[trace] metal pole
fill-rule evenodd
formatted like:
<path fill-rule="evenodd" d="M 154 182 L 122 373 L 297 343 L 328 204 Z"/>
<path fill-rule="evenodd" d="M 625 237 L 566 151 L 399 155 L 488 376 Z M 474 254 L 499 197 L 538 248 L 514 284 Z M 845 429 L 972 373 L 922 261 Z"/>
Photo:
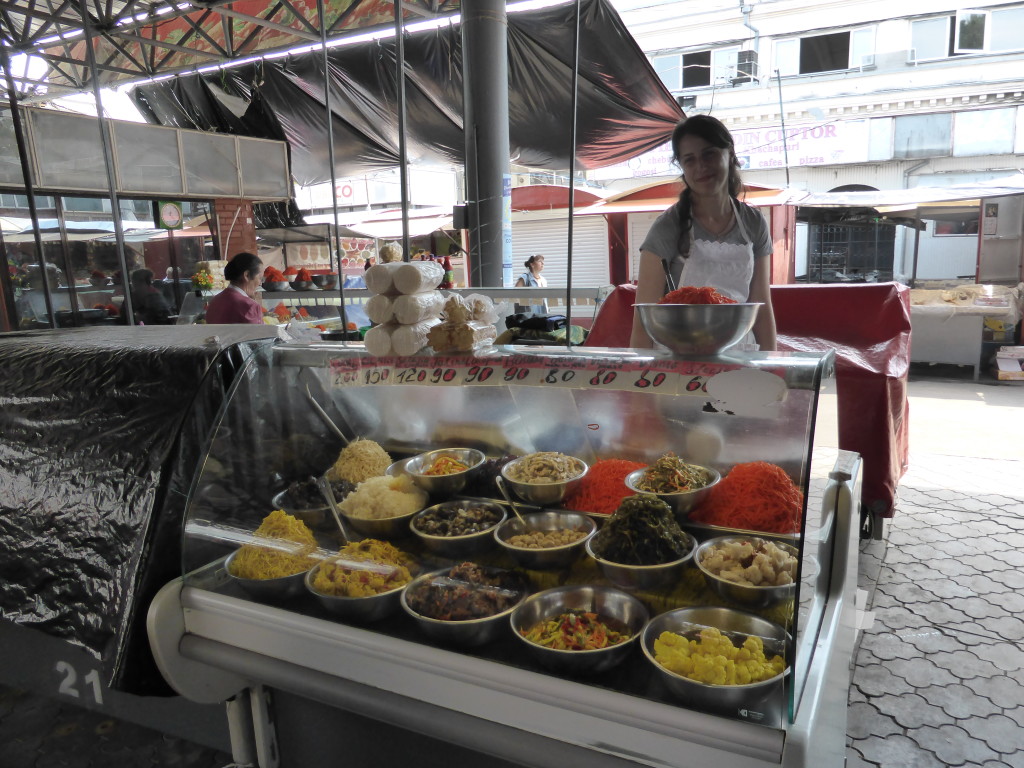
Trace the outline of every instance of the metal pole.
<path fill-rule="evenodd" d="M 119 197 L 117 191 L 114 166 L 109 135 L 103 111 L 100 84 L 92 41 L 90 10 L 87 0 L 79 0 L 79 4 L 85 40 L 87 59 L 97 112 L 97 117 L 108 182 L 108 192 L 111 204 L 112 217 L 115 229 L 116 247 L 121 268 L 124 299 L 122 310 L 128 325 L 134 325 L 134 314 L 132 304 L 130 278 L 125 250 Z"/>
<path fill-rule="evenodd" d="M 398 134 L 400 188 L 402 207 L 402 228 L 403 260 L 408 262 L 411 258 L 408 213 L 409 200 L 406 137 L 406 106 L 404 38 L 404 5 L 402 0 L 395 0 L 394 6 L 395 10 L 396 67 Z"/>
<path fill-rule="evenodd" d="M 178 265 L 179 261 L 173 229 L 167 229 L 168 243 L 168 258 L 171 266 L 172 294 L 175 304 L 175 315 L 180 309 L 181 305 L 180 290 L 178 285 L 179 269 Z"/>
<path fill-rule="evenodd" d="M 0 330 L 7 331 L 15 330 L 17 326 L 17 319 L 15 309 L 15 299 L 12 281 L 5 264 L 4 268 L 0 272 L 0 305 L 3 309 L 3 317 L 0 317 Z M 0 252 L 4 253 L 6 263 L 6 246 L 1 230 L 0 232 Z"/>
<path fill-rule="evenodd" d="M 788 157 L 788 141 L 785 128 L 784 115 L 784 108 L 782 96 L 781 81 L 780 71 L 776 68 L 775 72 L 776 76 L 780 110 L 780 120 L 784 153 L 784 158 L 787 188 L 790 183 L 790 169 Z"/>
<path fill-rule="evenodd" d="M 472 284 L 485 287 L 512 285 L 511 224 L 511 184 L 509 144 L 507 18 L 504 0 L 464 0 L 461 7 L 462 17 L 461 33 L 463 54 L 464 106 L 464 128 L 466 144 L 466 170 L 467 204 L 473 237 Z"/>
<path fill-rule="evenodd" d="M 919 209 L 915 209 L 915 235 L 913 255 L 912 276 L 911 274 L 910 287 L 912 288 L 916 287 L 918 265 L 921 221 Z"/>
<path fill-rule="evenodd" d="M 574 7 L 574 37 L 573 42 L 571 95 L 570 164 L 568 193 L 567 260 L 566 270 L 567 280 L 565 304 L 566 308 L 566 346 L 571 348 L 572 308 L 573 244 L 574 226 L 575 176 L 577 127 L 577 115 L 579 59 L 580 13 L 580 0 L 576 0 Z"/>
<path fill-rule="evenodd" d="M 4 71 L 15 136 L 17 144 L 30 216 L 33 223 L 33 236 L 42 277 L 42 284 L 46 309 L 51 328 L 56 328 L 56 323 L 52 298 L 50 292 L 45 257 L 41 237 L 29 156 L 18 105 L 16 91 L 11 73 L 11 64 L 6 46 L 0 46 L 0 54 Z"/>
<path fill-rule="evenodd" d="M 333 131 L 333 114 L 331 104 L 331 82 L 327 49 L 327 33 L 328 27 L 323 0 L 317 0 L 317 11 L 320 28 L 322 61 L 324 82 L 324 94 L 331 186 L 334 229 L 333 228 L 334 242 L 332 249 L 330 233 L 328 233 L 329 263 L 334 264 L 335 257 L 337 261 L 338 285 L 340 304 L 340 316 L 343 333 L 343 341 L 347 343 L 347 318 L 344 289 L 344 277 L 341 256 L 341 245 L 339 223 Z"/>
<path fill-rule="evenodd" d="M 72 326 L 77 327 L 81 324 L 77 293 L 74 276 L 74 269 L 70 257 L 70 244 L 67 233 L 63 202 L 63 197 L 54 195 L 55 210 L 57 215 L 59 233 L 64 259 L 64 265 L 68 275 L 67 281 L 68 285 L 69 305 L 72 315 Z"/>

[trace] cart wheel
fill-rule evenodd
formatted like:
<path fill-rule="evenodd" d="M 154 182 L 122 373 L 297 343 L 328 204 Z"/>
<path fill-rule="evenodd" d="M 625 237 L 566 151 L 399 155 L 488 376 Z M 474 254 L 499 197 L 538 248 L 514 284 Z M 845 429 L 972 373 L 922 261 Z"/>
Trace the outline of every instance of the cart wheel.
<path fill-rule="evenodd" d="M 874 515 L 866 506 L 862 505 L 860 511 L 860 540 L 868 540 L 873 537 L 874 525 Z"/>

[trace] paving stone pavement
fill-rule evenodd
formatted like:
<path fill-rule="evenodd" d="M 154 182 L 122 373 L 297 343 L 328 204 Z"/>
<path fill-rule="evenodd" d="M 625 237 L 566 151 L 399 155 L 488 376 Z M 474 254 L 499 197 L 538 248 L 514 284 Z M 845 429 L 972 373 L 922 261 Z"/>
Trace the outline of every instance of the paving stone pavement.
<path fill-rule="evenodd" d="M 874 621 L 861 636 L 849 697 L 847 767 L 867 766 L 1024 768 L 1024 529 L 1024 463 L 1018 447 L 1024 442 L 1024 387 L 1009 391 L 964 384 L 969 404 L 997 399 L 1009 405 L 991 410 L 999 417 L 974 424 L 991 447 L 980 457 L 960 446 L 919 439 L 915 451 L 915 386 L 911 380 L 911 455 L 909 471 L 900 482 L 896 512 L 882 541 L 861 542 L 860 586 L 867 590 Z M 956 408 L 942 418 L 956 420 Z"/>
<path fill-rule="evenodd" d="M 935 402 L 914 399 L 928 382 L 911 380 L 911 457 L 909 470 L 900 483 L 896 516 L 885 527 L 884 539 L 861 542 L 859 585 L 866 590 L 874 621 L 862 634 L 850 691 L 847 760 L 848 768 L 930 768 L 941 766 L 1024 768 L 1024 558 L 1024 387 L 954 381 L 926 389 Z M 0 768 L 139 768 L 145 766 L 185 766 L 189 768 L 228 768 L 230 755 L 37 695 L 0 686 Z M 956 423 L 961 425 L 954 446 L 942 442 L 943 419 Z M 970 414 L 977 443 L 965 443 L 961 405 Z"/>

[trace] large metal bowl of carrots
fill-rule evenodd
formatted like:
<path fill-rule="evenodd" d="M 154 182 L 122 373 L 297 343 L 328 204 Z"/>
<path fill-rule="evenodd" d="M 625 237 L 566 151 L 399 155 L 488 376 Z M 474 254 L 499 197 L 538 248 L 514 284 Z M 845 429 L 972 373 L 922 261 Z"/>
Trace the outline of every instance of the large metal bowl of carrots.
<path fill-rule="evenodd" d="M 713 356 L 740 343 L 752 328 L 761 303 L 688 304 L 668 303 L 646 304 L 642 303 L 635 305 L 644 329 L 650 338 L 678 355 L 699 356 Z"/>

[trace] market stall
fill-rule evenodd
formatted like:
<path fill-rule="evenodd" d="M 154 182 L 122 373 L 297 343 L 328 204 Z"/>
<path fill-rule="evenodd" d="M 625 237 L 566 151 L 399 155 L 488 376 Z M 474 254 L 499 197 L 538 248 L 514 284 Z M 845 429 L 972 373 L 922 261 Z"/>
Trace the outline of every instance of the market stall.
<path fill-rule="evenodd" d="M 913 330 L 912 362 L 940 363 L 971 366 L 977 381 L 981 366 L 987 363 L 999 346 L 1015 345 L 1019 335 L 1022 301 L 1021 286 L 962 284 L 925 284 L 910 291 L 911 319 Z"/>
<path fill-rule="evenodd" d="M 567 352 L 507 346 L 467 356 L 373 357 L 357 346 L 277 345 L 252 357 L 223 409 L 190 493 L 183 542 L 183 576 L 169 583 L 153 603 L 149 619 L 151 644 L 165 677 L 183 696 L 207 703 L 244 695 L 253 701 L 249 758 L 268 766 L 271 753 L 286 764 L 319 764 L 342 748 L 351 759 L 381 763 L 415 748 L 419 766 L 442 766 L 486 759 L 496 765 L 780 765 L 842 765 L 845 752 L 845 710 L 853 643 L 859 459 L 837 449 L 834 365 L 832 354 L 759 353 L 700 360 L 605 349 Z M 481 500 L 513 517 L 492 484 L 498 465 L 517 495 L 512 456 L 559 453 L 585 481 L 612 461 L 633 461 L 641 468 L 674 451 L 728 478 L 742 465 L 771 465 L 800 496 L 791 521 L 757 534 L 793 552 L 796 577 L 787 598 L 754 604 L 716 592 L 685 556 L 663 582 L 624 582 L 592 556 L 597 534 L 563 563 L 522 565 L 486 526 L 472 550 L 434 550 L 406 517 L 360 511 L 371 486 L 412 487 L 428 452 L 438 448 L 481 453 L 476 486 L 431 486 L 430 502 Z M 417 617 L 415 581 L 382 613 L 351 612 L 317 596 L 313 569 L 283 579 L 240 577 L 226 558 L 238 556 L 285 517 L 303 521 L 324 558 L 349 543 L 385 540 L 407 554 L 430 587 L 435 571 L 466 561 L 523 579 L 499 590 L 521 605 L 554 587 L 609 590 L 639 604 L 654 621 L 688 607 L 731 609 L 784 629 L 776 645 L 787 670 L 753 692 L 696 698 L 682 695 L 654 662 L 638 628 L 615 665 L 583 671 L 543 664 L 511 629 L 515 608 L 478 618 L 487 639 L 467 642 L 457 622 Z M 723 534 L 751 535 L 753 531 L 700 521 L 672 515 L 695 546 Z M 530 502 L 520 497 L 520 512 L 566 511 L 568 497 Z M 337 494 L 339 516 L 308 490 L 318 476 Z M 359 467 L 373 472 L 357 489 L 337 485 Z M 579 513 L 599 530 L 614 524 L 607 511 Z M 358 444 L 367 464 L 344 456 Z"/>

